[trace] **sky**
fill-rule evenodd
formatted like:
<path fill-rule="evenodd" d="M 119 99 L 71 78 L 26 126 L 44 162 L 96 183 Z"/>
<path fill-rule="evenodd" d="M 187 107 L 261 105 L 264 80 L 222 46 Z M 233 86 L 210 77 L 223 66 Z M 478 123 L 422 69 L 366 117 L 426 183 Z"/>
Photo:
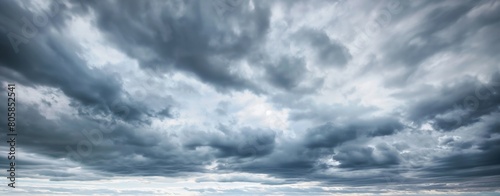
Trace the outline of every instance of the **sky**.
<path fill-rule="evenodd" d="M 1 0 L 0 5 L 0 79 L 2 100 L 7 100 L 7 84 L 16 84 L 17 173 L 16 188 L 7 187 L 8 151 L 6 117 L 1 118 L 0 167 L 3 171 L 1 194 L 18 195 L 465 195 L 500 195 L 500 40 L 500 0 L 421 0 L 417 1 L 401 0 L 308 0 L 160 0 L 89 0 L 25 1 Z M 7 111 L 7 104 L 0 104 L 0 111 Z"/>

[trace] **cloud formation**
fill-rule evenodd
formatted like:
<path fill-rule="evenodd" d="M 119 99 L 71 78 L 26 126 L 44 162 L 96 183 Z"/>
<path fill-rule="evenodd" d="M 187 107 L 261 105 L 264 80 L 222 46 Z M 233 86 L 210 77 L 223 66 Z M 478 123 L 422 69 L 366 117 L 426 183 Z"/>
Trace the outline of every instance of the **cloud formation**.
<path fill-rule="evenodd" d="M 0 24 L 3 36 L 0 40 L 0 84 L 16 83 L 18 93 L 17 116 L 21 150 L 19 163 L 27 180 L 24 193 L 121 194 L 235 195 L 270 194 L 298 195 L 309 194 L 359 194 L 432 195 L 437 193 L 470 195 L 497 194 L 500 176 L 500 70 L 498 65 L 500 1 L 377 1 L 368 3 L 361 1 L 266 1 L 262 0 L 170 1 L 85 1 L 71 0 L 22 2 L 6 0 L 0 2 Z M 138 179 L 148 179 L 144 188 L 118 186 Z M 109 182 L 109 187 L 98 185 L 99 180 Z M 62 186 L 47 186 L 46 179 Z M 7 146 L 1 145 L 0 152 L 8 152 Z M 0 110 L 7 111 L 7 106 L 0 103 Z M 80 184 L 86 188 L 69 189 Z M 1 117 L 0 122 L 5 125 L 8 121 Z M 3 87 L 0 93 L 7 95 Z"/>

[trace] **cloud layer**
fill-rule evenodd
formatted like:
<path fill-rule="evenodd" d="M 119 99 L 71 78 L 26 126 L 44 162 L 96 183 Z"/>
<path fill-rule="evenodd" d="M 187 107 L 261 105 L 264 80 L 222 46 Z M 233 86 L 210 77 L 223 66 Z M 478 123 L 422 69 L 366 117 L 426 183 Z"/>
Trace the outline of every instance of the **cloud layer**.
<path fill-rule="evenodd" d="M 411 194 L 426 195 L 456 193 L 467 195 L 497 193 L 500 180 L 500 69 L 499 62 L 500 2 L 494 1 L 345 1 L 267 1 L 261 0 L 173 1 L 44 1 L 22 2 L 7 0 L 0 3 L 0 25 L 4 35 L 0 40 L 0 80 L 2 84 L 16 83 L 19 99 L 17 109 L 22 171 L 27 183 L 20 193 L 43 194 L 47 191 L 57 194 L 180 194 L 184 195 L 307 194 Z M 119 182 L 130 182 L 141 178 L 153 181 L 144 188 L 129 189 L 118 186 Z M 87 189 L 50 188 L 45 180 L 68 187 L 83 183 Z M 107 188 L 94 183 L 100 180 L 113 184 Z M 170 187 L 162 188 L 157 182 L 173 183 Z M 6 105 L 0 103 L 0 110 L 7 111 Z M 0 151 L 7 152 L 6 146 L 2 145 Z"/>

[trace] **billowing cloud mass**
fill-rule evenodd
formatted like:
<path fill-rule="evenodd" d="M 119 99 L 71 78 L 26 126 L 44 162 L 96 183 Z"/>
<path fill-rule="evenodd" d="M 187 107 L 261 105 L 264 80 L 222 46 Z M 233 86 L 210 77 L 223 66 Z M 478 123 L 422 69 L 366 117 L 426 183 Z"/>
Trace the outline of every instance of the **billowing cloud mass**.
<path fill-rule="evenodd" d="M 0 2 L 0 48 L 0 92 L 6 101 L 8 83 L 16 83 L 16 127 L 19 131 L 17 148 L 18 186 L 15 190 L 5 185 L 1 193 L 52 195 L 315 195 L 500 195 L 500 55 L 500 1 L 489 0 L 473 1 L 409 1 L 403 0 L 353 1 L 217 0 L 160 0 L 138 1 L 91 0 L 24 1 L 4 0 Z M 0 150 L 5 158 L 9 150 L 3 141 Z M 10 161 L 2 157 L 1 168 L 7 167 Z M 2 141 L 6 139 L 7 128 L 2 127 Z M 0 111 L 7 111 L 7 104 L 0 104 Z M 7 118 L 0 118 L 1 125 L 7 125 Z"/>

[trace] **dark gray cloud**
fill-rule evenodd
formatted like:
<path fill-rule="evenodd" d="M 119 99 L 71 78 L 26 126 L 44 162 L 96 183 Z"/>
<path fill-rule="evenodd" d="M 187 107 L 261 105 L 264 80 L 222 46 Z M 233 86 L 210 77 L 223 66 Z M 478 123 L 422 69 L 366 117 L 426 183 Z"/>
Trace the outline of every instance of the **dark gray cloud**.
<path fill-rule="evenodd" d="M 168 118 L 175 118 L 177 114 L 175 112 L 173 107 L 171 106 L 167 106 L 167 107 L 159 111 L 159 112 L 155 115 L 161 119 Z"/>
<path fill-rule="evenodd" d="M 466 77 L 453 83 L 437 88 L 429 88 L 421 89 L 427 93 L 421 93 L 420 97 L 418 96 L 413 96 L 415 100 L 408 108 L 408 118 L 416 122 L 422 123 L 426 121 L 433 121 L 436 128 L 448 131 L 453 130 L 461 126 L 465 126 L 478 121 L 480 117 L 490 114 L 492 112 L 498 111 L 500 102 L 500 75 L 496 73 L 491 76 L 491 81 L 484 83 L 477 80 L 477 78 Z M 399 96 L 409 96 L 407 95 L 396 95 Z"/>
<path fill-rule="evenodd" d="M 368 167 L 372 167 L 380 168 L 387 167 L 393 165 L 397 165 L 399 162 L 399 155 L 397 151 L 393 148 L 384 143 L 380 143 L 374 147 L 366 147 L 354 146 L 344 147 L 339 150 L 332 158 L 340 162 L 339 167 L 357 169 L 365 169 Z"/>
<path fill-rule="evenodd" d="M 390 77 L 384 85 L 389 86 L 407 85 L 412 83 L 412 80 L 418 79 L 418 75 L 420 68 L 425 61 L 431 58 L 447 53 L 464 54 L 464 53 L 477 55 L 487 59 L 492 58 L 491 52 L 495 51 L 499 52 L 496 44 L 479 44 L 471 51 L 469 47 L 472 43 L 498 43 L 498 39 L 490 34 L 499 31 L 500 27 L 495 21 L 500 17 L 498 9 L 500 9 L 493 1 L 467 1 L 461 2 L 445 1 L 437 3 L 432 1 L 423 1 L 405 4 L 405 11 L 393 19 L 403 25 L 403 20 L 421 13 L 423 17 L 416 24 L 390 36 L 390 38 L 397 38 L 397 40 L 388 41 L 383 45 L 384 53 L 381 67 L 385 67 L 391 69 L 395 67 L 406 67 L 400 74 Z M 459 67 L 463 65 L 447 65 Z M 484 63 L 489 64 L 492 62 L 485 62 Z"/>
<path fill-rule="evenodd" d="M 140 125 L 128 124 L 121 122 L 109 122 L 105 119 L 70 116 L 59 119 L 48 119 L 38 112 L 37 106 L 18 106 L 18 116 L 22 116 L 30 121 L 18 124 L 17 128 L 25 133 L 18 139 L 23 141 L 23 147 L 31 151 L 59 159 L 68 157 L 68 161 L 61 166 L 65 166 L 72 160 L 103 172 L 110 172 L 118 174 L 148 175 L 146 176 L 158 175 L 159 170 L 164 175 L 170 175 L 174 176 L 184 172 L 202 171 L 204 163 L 196 160 L 199 159 L 210 160 L 210 157 L 203 157 L 206 155 L 180 157 L 176 155 L 182 152 L 180 147 L 173 144 L 171 135 L 145 128 Z M 54 174 L 51 178 L 60 178 L 64 176 Z M 3 105 L 1 109 L 7 109 Z M 1 123 L 7 123 L 3 119 Z"/>
<path fill-rule="evenodd" d="M 295 57 L 282 57 L 276 65 L 271 65 L 266 67 L 266 72 L 268 75 L 268 79 L 271 83 L 277 87 L 289 90 L 296 87 L 304 78 L 307 71 L 305 64 L 304 59 L 299 58 Z"/>
<path fill-rule="evenodd" d="M 466 3 L 455 4 L 447 2 L 440 6 L 433 8 L 424 18 L 421 25 L 417 26 L 412 30 L 408 30 L 411 34 L 404 36 L 400 36 L 408 39 L 404 42 L 390 42 L 391 46 L 389 48 L 393 49 L 393 54 L 390 54 L 386 57 L 397 62 L 398 60 L 408 66 L 417 66 L 429 57 L 452 46 L 459 46 L 459 42 L 463 41 L 465 37 L 462 37 L 466 34 L 452 34 L 443 39 L 437 33 L 445 31 L 456 24 L 458 22 L 462 23 L 461 19 L 473 8 L 474 2 L 470 1 Z M 406 44 L 412 40 L 424 42 L 422 44 Z M 426 23 L 423 21 L 434 21 L 431 23 Z"/>
<path fill-rule="evenodd" d="M 195 150 L 196 148 L 207 146 L 216 150 L 216 157 L 228 157 L 232 156 L 243 157 L 248 157 L 263 156 L 272 152 L 275 146 L 275 133 L 271 130 L 262 130 L 245 127 L 238 131 L 232 130 L 228 127 L 224 125 L 219 125 L 219 128 L 223 134 L 205 133 L 203 137 L 195 138 L 189 140 L 185 142 L 185 147 Z"/>
<path fill-rule="evenodd" d="M 353 119 L 347 124 L 341 124 L 327 123 L 309 130 L 305 138 L 307 146 L 311 148 L 330 147 L 334 147 L 339 145 L 345 142 L 356 139 L 359 137 L 372 137 L 388 135 L 394 134 L 398 131 L 403 129 L 404 125 L 396 119 L 388 118 L 375 118 L 368 120 L 361 120 Z"/>
<path fill-rule="evenodd" d="M 120 117 L 126 111 L 127 120 L 140 120 L 145 112 L 120 97 L 122 92 L 120 79 L 110 74 L 89 68 L 76 52 L 81 51 L 80 47 L 61 32 L 56 29 L 58 17 L 62 16 L 58 14 L 67 8 L 58 2 L 52 2 L 52 7 L 59 7 L 52 13 L 47 13 L 47 22 L 40 24 L 31 19 L 38 14 L 29 12 L 23 9 L 14 1 L 4 1 L 2 8 L 1 25 L 8 30 L 7 36 L 2 37 L 0 45 L 2 49 L 1 62 L 3 71 L 0 77 L 29 86 L 45 85 L 60 89 L 69 97 L 74 98 L 82 107 L 91 107 L 94 113 L 113 113 Z M 27 40 L 26 42 L 19 40 Z"/>
<path fill-rule="evenodd" d="M 332 161 L 335 159 L 340 162 L 339 167 L 343 168 L 358 169 L 378 169 L 392 166 L 398 164 L 400 158 L 397 149 L 384 143 L 380 143 L 374 147 L 367 146 L 366 141 L 371 138 L 390 135 L 402 130 L 404 128 L 399 121 L 395 119 L 385 118 L 374 118 L 369 120 L 357 120 L 344 125 L 329 123 L 308 129 L 304 135 L 299 139 L 293 140 L 285 140 L 275 147 L 273 153 L 259 159 L 254 159 L 250 162 L 242 162 L 237 165 L 232 164 L 219 168 L 225 170 L 231 170 L 255 173 L 264 173 L 294 181 L 304 181 L 321 178 L 319 174 L 323 173 L 325 169 L 333 168 L 319 160 L 324 159 Z"/>
<path fill-rule="evenodd" d="M 314 52 L 316 57 L 321 65 L 325 66 L 342 67 L 346 65 L 352 57 L 347 48 L 343 44 L 338 41 L 330 39 L 330 37 L 324 32 L 320 30 L 304 29 L 296 33 L 297 40 L 301 40 L 309 45 Z"/>
<path fill-rule="evenodd" d="M 326 124 L 312 130 L 308 132 L 307 138 L 311 140 L 307 142 L 307 146 L 311 148 L 328 147 L 334 147 L 339 145 L 343 143 L 357 138 L 357 129 L 349 127 L 336 127 L 331 124 Z"/>
<path fill-rule="evenodd" d="M 425 173 L 420 176 L 424 178 L 445 178 L 451 181 L 455 178 L 478 178 L 493 177 L 497 183 L 499 179 L 498 176 L 500 173 L 500 168 L 499 166 L 500 160 L 496 154 L 498 154 L 500 149 L 499 144 L 498 146 L 499 140 L 498 138 L 495 139 L 488 139 L 479 146 L 480 152 L 475 152 L 465 153 L 465 152 L 453 154 L 449 156 L 435 160 L 434 164 L 430 167 L 425 169 Z"/>
<path fill-rule="evenodd" d="M 269 23 L 269 9 L 264 1 L 256 5 L 252 10 L 248 6 L 248 1 L 240 1 L 236 4 L 229 4 L 216 1 L 212 2 L 196 1 L 151 1 L 147 2 L 137 1 L 127 1 L 116 4 L 109 1 L 86 1 L 81 3 L 82 10 L 88 11 L 92 10 L 96 15 L 96 24 L 117 47 L 125 52 L 129 56 L 138 60 L 143 68 L 169 72 L 174 69 L 185 71 L 212 85 L 219 90 L 231 89 L 240 90 L 248 89 L 258 92 L 262 90 L 255 83 L 230 72 L 229 68 L 237 66 L 234 61 L 244 58 L 246 54 L 259 47 L 259 43 L 265 38 Z M 234 31 L 230 24 L 238 26 L 241 30 L 240 34 Z"/>
<path fill-rule="evenodd" d="M 342 34 L 358 32 L 338 24 L 343 18 L 332 18 L 323 8 L 333 4 L 327 1 L 233 1 L 65 1 L 48 3 L 53 9 L 46 24 L 32 19 L 38 5 L 7 0 L 0 3 L 0 24 L 5 35 L 0 40 L 0 83 L 16 83 L 19 87 L 18 124 L 20 145 L 27 156 L 19 161 L 30 178 L 58 181 L 92 181 L 117 177 L 140 177 L 157 176 L 183 179 L 200 175 L 196 183 L 219 182 L 241 182 L 280 187 L 268 188 L 284 194 L 321 194 L 329 191 L 318 186 L 340 186 L 347 189 L 335 193 L 362 193 L 379 194 L 395 191 L 437 190 L 442 191 L 495 191 L 500 178 L 500 122 L 500 71 L 497 65 L 499 3 L 492 1 L 441 1 L 401 2 L 404 12 L 394 16 L 384 31 L 388 36 L 372 37 L 373 51 L 365 47 L 367 53 L 351 53 L 353 39 L 343 39 Z M 91 50 L 66 33 L 83 18 L 87 18 L 96 35 L 102 35 L 101 44 L 131 58 L 101 67 L 90 66 L 95 59 L 82 57 L 85 50 Z M 383 11 L 390 1 L 373 2 L 365 5 L 351 0 L 349 10 L 334 17 L 346 17 L 349 22 L 360 24 Z M 248 194 L 248 190 L 226 189 L 222 191 L 215 187 L 207 189 L 184 188 L 204 194 Z M 317 181 L 320 185 L 297 190 L 286 185 Z M 96 194 L 119 194 L 109 190 L 94 190 Z M 471 62 L 477 63 L 477 69 L 464 69 Z M 129 190 L 131 194 L 152 194 L 156 193 Z M 7 111 L 7 106 L 0 103 L 0 110 Z M 425 65 L 434 58 L 436 65 Z M 6 118 L 1 118 L 0 123 L 6 124 Z M 217 178 L 206 177 L 215 174 Z"/>

